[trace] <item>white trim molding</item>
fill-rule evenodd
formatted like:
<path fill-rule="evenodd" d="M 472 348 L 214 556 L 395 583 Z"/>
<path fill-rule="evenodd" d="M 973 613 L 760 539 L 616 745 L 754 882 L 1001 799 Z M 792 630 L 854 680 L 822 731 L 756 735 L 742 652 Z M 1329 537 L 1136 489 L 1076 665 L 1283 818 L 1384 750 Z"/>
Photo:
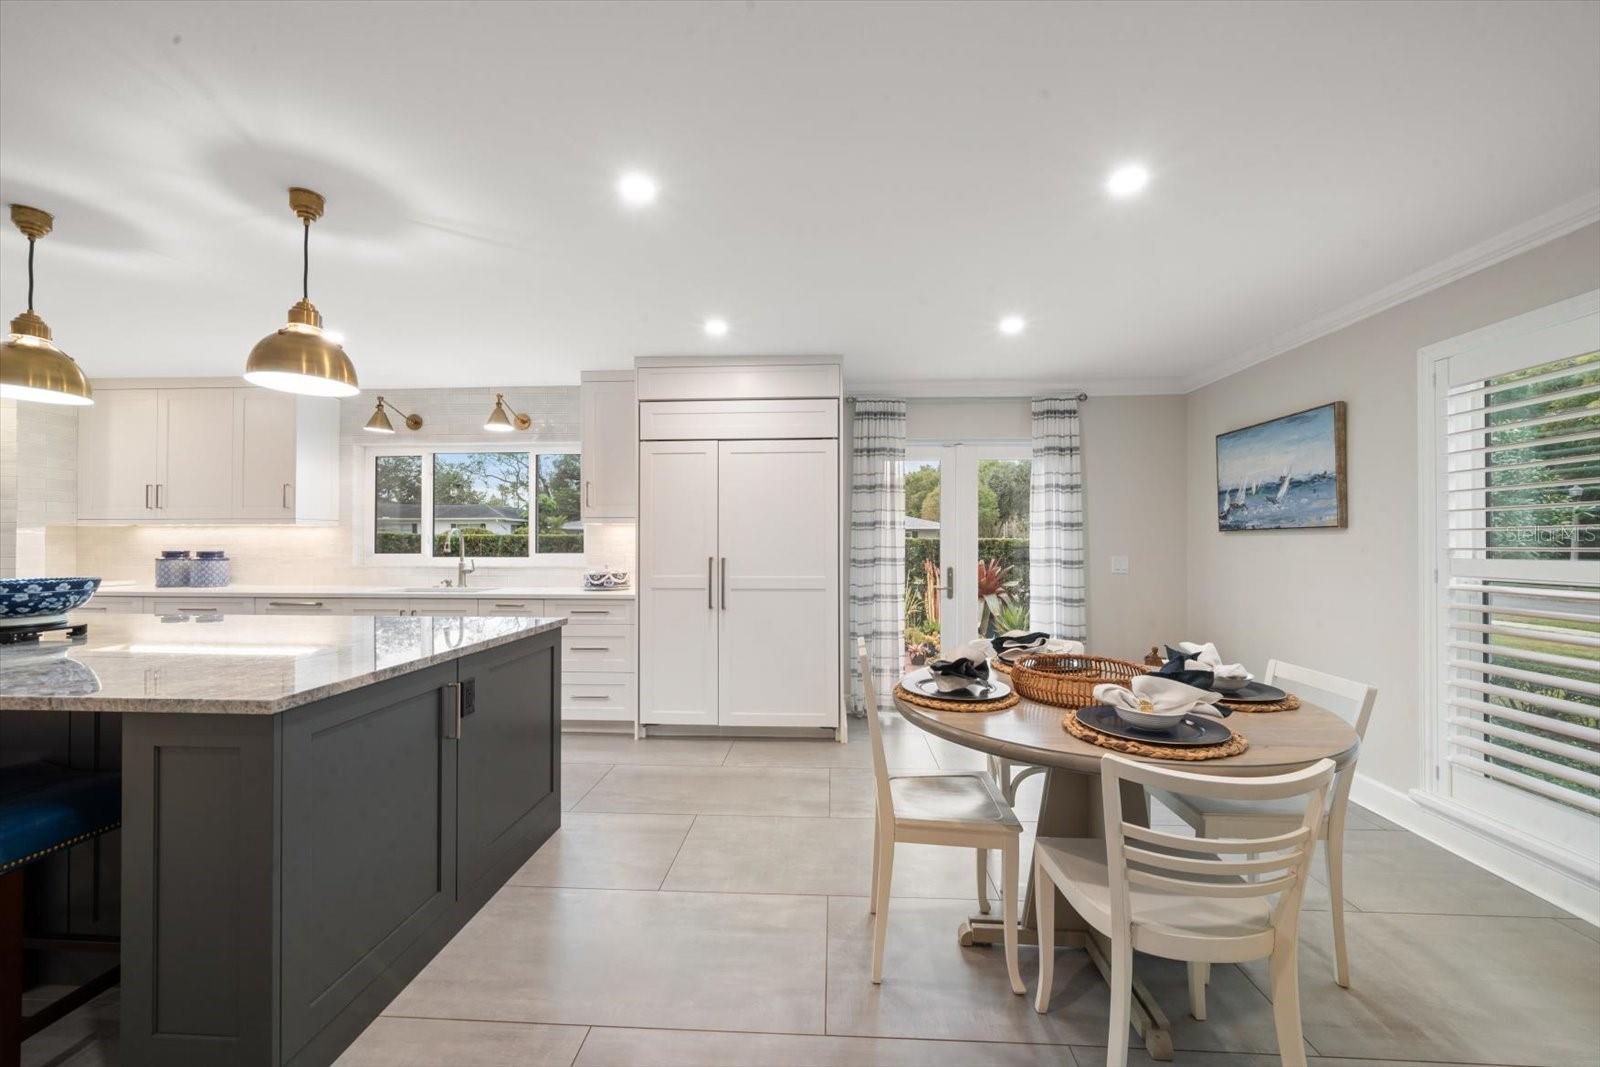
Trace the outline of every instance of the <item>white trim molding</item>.
<path fill-rule="evenodd" d="M 1403 278 L 1364 297 L 1274 337 L 1185 381 L 1179 392 L 1194 391 L 1439 288 L 1447 284 L 1577 230 L 1600 220 L 1600 190 L 1596 190 Z"/>

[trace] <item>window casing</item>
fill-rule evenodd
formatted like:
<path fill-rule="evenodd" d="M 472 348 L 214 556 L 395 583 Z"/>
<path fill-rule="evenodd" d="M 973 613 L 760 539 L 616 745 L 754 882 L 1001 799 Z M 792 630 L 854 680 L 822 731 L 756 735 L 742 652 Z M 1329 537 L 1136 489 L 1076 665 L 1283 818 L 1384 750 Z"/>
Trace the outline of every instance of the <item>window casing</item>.
<path fill-rule="evenodd" d="M 1544 856 L 1588 871 L 1600 864 L 1600 293 L 1592 293 L 1422 351 L 1424 582 L 1427 736 L 1426 794 L 1466 821 Z"/>
<path fill-rule="evenodd" d="M 577 446 L 563 443 L 450 444 L 358 448 L 362 478 L 358 501 L 363 534 L 357 551 L 363 563 L 412 565 L 454 561 L 463 540 L 468 558 L 509 566 L 572 565 L 583 561 L 583 531 L 579 514 L 581 459 Z"/>

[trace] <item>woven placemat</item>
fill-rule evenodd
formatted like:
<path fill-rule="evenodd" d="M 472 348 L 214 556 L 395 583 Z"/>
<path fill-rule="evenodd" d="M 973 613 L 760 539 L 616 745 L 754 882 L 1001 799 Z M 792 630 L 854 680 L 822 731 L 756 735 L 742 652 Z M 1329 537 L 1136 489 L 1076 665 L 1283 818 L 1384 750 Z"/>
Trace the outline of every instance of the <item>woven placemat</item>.
<path fill-rule="evenodd" d="M 991 668 L 1007 676 L 1011 676 L 1011 665 L 1001 659 L 995 658 L 990 661 Z"/>
<path fill-rule="evenodd" d="M 930 710 L 964 712 L 990 712 L 1008 709 L 1020 703 L 1020 695 L 1014 690 L 1005 697 L 995 701 L 979 702 L 975 701 L 942 699 L 925 696 L 908 690 L 903 686 L 897 684 L 894 690 L 894 696 L 907 703 Z"/>
<path fill-rule="evenodd" d="M 1069 711 L 1062 717 L 1062 725 L 1073 737 L 1091 744 L 1125 754 L 1165 760 L 1196 761 L 1224 758 L 1241 754 L 1248 749 L 1249 743 L 1244 735 L 1235 731 L 1229 741 L 1217 745 L 1202 747 L 1163 746 L 1120 738 L 1094 729 L 1078 721 L 1075 711 Z"/>
<path fill-rule="evenodd" d="M 1284 700 L 1270 703 L 1256 703 L 1234 702 L 1223 699 L 1218 702 L 1235 712 L 1256 713 L 1265 713 L 1297 710 L 1301 705 L 1301 701 L 1295 694 L 1289 693 Z"/>

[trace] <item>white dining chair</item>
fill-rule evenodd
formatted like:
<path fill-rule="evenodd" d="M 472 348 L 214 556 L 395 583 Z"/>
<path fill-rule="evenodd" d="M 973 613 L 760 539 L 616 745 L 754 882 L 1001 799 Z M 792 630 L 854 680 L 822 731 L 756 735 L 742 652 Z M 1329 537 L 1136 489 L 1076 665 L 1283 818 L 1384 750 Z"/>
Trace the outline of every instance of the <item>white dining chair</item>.
<path fill-rule="evenodd" d="M 1245 778 L 1197 774 L 1108 754 L 1100 760 L 1104 838 L 1039 838 L 1034 853 L 1035 900 L 1040 956 L 1036 1011 L 1047 1013 L 1053 979 L 1054 912 L 1057 889 L 1087 923 L 1111 941 L 1111 1005 L 1107 1047 L 1107 1067 L 1126 1067 L 1134 951 L 1188 963 L 1191 998 L 1202 992 L 1209 964 L 1269 958 L 1271 994 L 1280 1058 L 1290 1067 L 1306 1067 L 1298 999 L 1297 942 L 1299 912 L 1324 798 L 1336 766 L 1327 758 L 1289 774 Z M 1121 787 L 1124 781 L 1185 794 L 1263 802 L 1285 800 L 1299 803 L 1302 818 L 1293 830 L 1267 838 L 1235 839 L 1182 836 L 1123 821 Z"/>
<path fill-rule="evenodd" d="M 1203 836 L 1260 837 L 1283 833 L 1299 821 L 1291 801 L 1261 804 L 1206 797 L 1184 797 L 1158 791 L 1151 794 Z M 1350 983 L 1345 928 L 1343 885 L 1343 843 L 1349 799 L 1356 761 L 1354 757 L 1339 772 L 1318 830 L 1327 854 L 1337 984 L 1346 988 Z M 1377 693 L 1376 687 L 1273 659 L 1266 668 L 1265 683 L 1293 689 L 1297 684 L 1317 689 L 1327 707 L 1353 725 L 1358 738 L 1364 738 Z"/>
<path fill-rule="evenodd" d="M 1018 959 L 1018 884 L 1021 824 L 986 772 L 889 774 L 879 718 L 877 688 L 864 639 L 857 642 L 872 752 L 875 784 L 874 852 L 869 910 L 874 916 L 871 982 L 881 983 L 895 844 L 901 842 L 976 848 L 980 908 L 987 912 L 987 849 L 998 849 L 1002 855 L 1001 891 L 1005 958 L 1013 993 L 1024 994 Z"/>

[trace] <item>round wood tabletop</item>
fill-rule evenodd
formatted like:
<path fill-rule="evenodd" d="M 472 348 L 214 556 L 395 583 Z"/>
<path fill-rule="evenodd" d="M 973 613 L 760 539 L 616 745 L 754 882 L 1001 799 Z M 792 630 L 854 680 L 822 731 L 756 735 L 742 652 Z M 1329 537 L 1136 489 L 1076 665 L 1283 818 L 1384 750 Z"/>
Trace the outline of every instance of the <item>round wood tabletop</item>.
<path fill-rule="evenodd" d="M 923 730 L 953 743 L 1020 763 L 1097 773 L 1100 758 L 1112 751 L 1073 738 L 1060 723 L 1067 709 L 1026 700 L 1011 709 L 993 712 L 953 712 L 928 710 L 895 698 L 899 714 Z M 1342 765 L 1355 753 L 1359 742 L 1353 727 L 1330 710 L 1305 702 L 1297 710 L 1266 713 L 1235 712 L 1225 720 L 1232 729 L 1248 738 L 1250 748 L 1238 756 L 1198 761 L 1145 760 L 1201 773 L 1252 775 L 1295 769 L 1326 757 Z"/>

